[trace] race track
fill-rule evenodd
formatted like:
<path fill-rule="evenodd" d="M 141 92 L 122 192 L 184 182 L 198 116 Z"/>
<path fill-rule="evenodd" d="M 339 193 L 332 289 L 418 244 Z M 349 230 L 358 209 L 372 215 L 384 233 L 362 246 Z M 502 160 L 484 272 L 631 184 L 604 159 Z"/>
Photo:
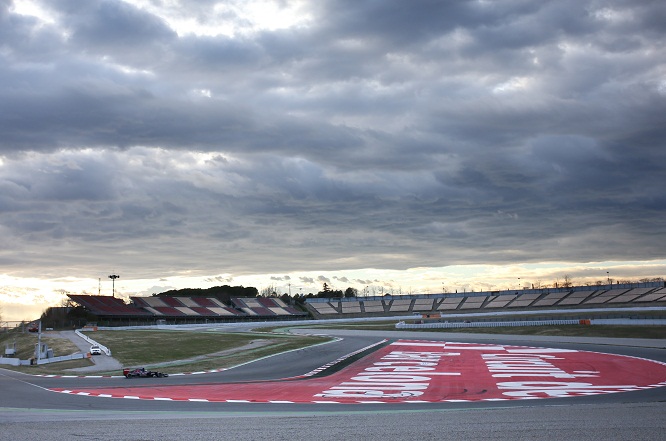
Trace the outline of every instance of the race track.
<path fill-rule="evenodd" d="M 401 439 L 417 435 L 422 439 L 486 438 L 491 439 L 622 439 L 660 439 L 666 424 L 666 373 L 664 341 L 557 338 L 494 336 L 431 333 L 335 331 L 325 331 L 343 340 L 272 357 L 226 371 L 129 380 L 121 377 L 36 377 L 0 370 L 0 426 L 3 439 L 39 439 L 39 433 L 48 433 L 48 439 L 68 439 L 77 434 L 97 435 L 102 439 L 208 439 L 218 431 L 238 439 L 344 439 L 361 434 L 368 439 Z M 344 368 L 331 372 L 327 368 L 340 358 L 365 349 L 367 353 Z"/>

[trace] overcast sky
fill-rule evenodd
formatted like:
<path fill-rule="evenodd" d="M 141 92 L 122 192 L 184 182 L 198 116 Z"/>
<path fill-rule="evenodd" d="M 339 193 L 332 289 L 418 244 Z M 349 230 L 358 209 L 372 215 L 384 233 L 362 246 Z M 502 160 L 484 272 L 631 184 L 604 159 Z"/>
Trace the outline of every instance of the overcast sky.
<path fill-rule="evenodd" d="M 144 295 L 176 287 L 205 287 L 228 284 L 318 292 L 325 280 L 335 288 L 374 286 L 406 293 L 464 286 L 503 288 L 519 283 L 550 282 L 566 273 L 578 281 L 606 279 L 609 266 L 615 278 L 657 277 L 666 275 L 666 5 L 665 1 L 523 0 L 496 1 L 356 0 L 304 1 L 0 0 L 0 296 L 6 320 L 24 303 L 42 307 L 68 292 L 98 294 L 110 294 L 108 275 L 118 273 L 117 288 L 123 295 Z"/>

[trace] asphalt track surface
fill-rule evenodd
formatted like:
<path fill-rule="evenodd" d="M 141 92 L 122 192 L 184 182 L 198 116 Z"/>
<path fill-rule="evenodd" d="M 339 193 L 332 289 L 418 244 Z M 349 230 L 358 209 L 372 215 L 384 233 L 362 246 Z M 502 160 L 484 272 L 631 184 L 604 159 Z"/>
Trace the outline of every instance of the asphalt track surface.
<path fill-rule="evenodd" d="M 164 379 L 138 379 L 82 377 L 68 378 L 35 377 L 0 369 L 0 440 L 69 439 L 74 438 L 128 440 L 224 439 L 245 440 L 272 439 L 383 439 L 603 439 L 662 440 L 666 426 L 666 388 L 661 383 L 666 354 L 666 340 L 597 339 L 499 336 L 445 333 L 371 332 L 327 330 L 327 334 L 342 337 L 339 341 L 272 357 L 226 371 L 188 375 L 173 375 Z M 617 374 L 630 386 L 644 380 L 652 387 L 617 390 L 613 393 L 541 399 L 489 401 L 394 402 L 389 399 L 367 400 L 362 404 L 291 402 L 221 402 L 153 399 L 172 390 L 203 391 L 228 387 L 229 383 L 270 385 L 269 390 L 285 384 L 293 390 L 305 389 L 310 377 L 298 379 L 346 355 L 378 343 L 385 339 L 432 341 L 434 349 L 419 349 L 453 353 L 453 345 L 437 347 L 438 342 L 476 343 L 512 347 L 550 348 L 620 355 L 616 359 L 635 367 L 636 374 Z M 61 391 L 121 391 L 121 397 L 127 388 L 147 391 L 145 399 L 101 397 Z M 362 370 L 384 360 L 389 347 L 379 348 L 349 366 Z M 445 357 L 447 362 L 458 363 L 459 357 Z"/>

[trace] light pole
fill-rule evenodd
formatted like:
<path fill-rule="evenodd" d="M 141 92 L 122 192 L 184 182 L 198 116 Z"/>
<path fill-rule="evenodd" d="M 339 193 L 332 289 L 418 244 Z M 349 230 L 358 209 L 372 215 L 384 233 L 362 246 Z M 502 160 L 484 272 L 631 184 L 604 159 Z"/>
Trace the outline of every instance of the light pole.
<path fill-rule="evenodd" d="M 113 274 L 108 276 L 111 280 L 112 278 L 112 288 L 113 286 L 112 296 L 115 297 L 115 280 L 121 276 Z"/>

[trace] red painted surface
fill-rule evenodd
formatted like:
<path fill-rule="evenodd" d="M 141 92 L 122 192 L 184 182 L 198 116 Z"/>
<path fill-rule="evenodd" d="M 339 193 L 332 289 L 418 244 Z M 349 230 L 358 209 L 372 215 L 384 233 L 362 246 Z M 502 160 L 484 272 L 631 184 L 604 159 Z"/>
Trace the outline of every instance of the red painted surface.
<path fill-rule="evenodd" d="M 224 384 L 140 386 L 68 390 L 57 389 L 53 391 L 75 394 L 106 397 L 223 402 L 315 402 L 360 403 L 486 401 L 578 396 L 631 391 L 666 386 L 666 364 L 655 361 L 610 354 L 543 348 L 427 341 L 409 341 L 401 340 L 386 346 L 332 375 L 320 378 L 308 378 L 295 380 Z"/>

